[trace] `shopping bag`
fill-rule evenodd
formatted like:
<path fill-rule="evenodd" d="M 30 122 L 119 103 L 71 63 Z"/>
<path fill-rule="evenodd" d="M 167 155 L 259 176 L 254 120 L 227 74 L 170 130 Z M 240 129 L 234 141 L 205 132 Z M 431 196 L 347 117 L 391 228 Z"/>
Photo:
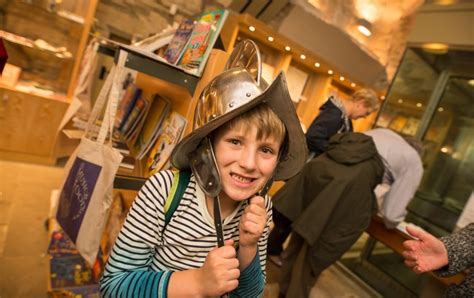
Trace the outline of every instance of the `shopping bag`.
<path fill-rule="evenodd" d="M 99 248 L 103 230 L 106 222 L 112 201 L 112 195 L 113 181 L 123 156 L 112 146 L 112 132 L 118 98 L 118 79 L 127 55 L 121 50 L 117 65 L 113 66 L 100 92 L 89 118 L 85 134 L 77 148 L 68 161 L 65 168 L 66 173 L 59 200 L 56 213 L 56 219 L 64 231 L 75 244 L 78 251 L 91 266 L 94 264 Z M 107 104 L 103 119 L 97 134 L 94 128 L 106 102 Z"/>

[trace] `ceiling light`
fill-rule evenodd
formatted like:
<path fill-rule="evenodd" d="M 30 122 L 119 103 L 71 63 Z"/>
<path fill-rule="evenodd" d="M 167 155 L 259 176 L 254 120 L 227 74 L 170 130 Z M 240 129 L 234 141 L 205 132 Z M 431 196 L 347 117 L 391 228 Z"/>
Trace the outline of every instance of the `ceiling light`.
<path fill-rule="evenodd" d="M 399 104 L 403 103 L 403 99 L 398 99 L 398 103 L 401 103 Z"/>
<path fill-rule="evenodd" d="M 328 70 L 328 74 L 331 75 L 334 73 L 333 70 Z"/>
<path fill-rule="evenodd" d="M 356 87 L 356 84 L 355 83 L 351 83 L 351 87 L 354 87 L 352 88 Z"/>
<path fill-rule="evenodd" d="M 381 96 L 380 97 L 381 100 L 385 100 L 385 96 L 383 95 Z"/>
<path fill-rule="evenodd" d="M 306 59 L 306 56 L 303 54 L 301 54 L 300 57 L 302 60 Z"/>
<path fill-rule="evenodd" d="M 268 41 L 273 42 L 274 40 L 275 39 L 271 36 L 269 36 L 268 39 Z"/>
<path fill-rule="evenodd" d="M 315 67 L 319 68 L 320 67 L 320 63 L 316 62 L 314 65 Z M 474 83 L 474 80 L 473 81 Z"/>
<path fill-rule="evenodd" d="M 285 46 L 285 50 L 288 51 L 292 50 L 291 49 L 291 47 L 287 46 Z"/>
<path fill-rule="evenodd" d="M 363 19 L 358 19 L 357 22 L 357 28 L 359 32 L 368 37 L 371 36 L 372 32 L 371 31 L 372 26 L 371 25 L 367 20 Z"/>
<path fill-rule="evenodd" d="M 443 107 L 439 107 L 438 110 L 439 112 L 443 112 L 444 110 L 444 108 Z"/>
<path fill-rule="evenodd" d="M 474 79 L 469 79 L 468 81 L 468 85 L 473 86 L 474 86 Z"/>
<path fill-rule="evenodd" d="M 434 54 L 444 54 L 448 52 L 449 47 L 447 44 L 441 43 L 426 43 L 422 45 L 422 49 L 426 52 Z"/>
<path fill-rule="evenodd" d="M 457 0 L 433 0 L 433 4 L 438 5 L 450 5 L 454 4 L 459 1 Z"/>
<path fill-rule="evenodd" d="M 249 30 L 252 32 L 253 32 L 257 29 L 253 26 L 249 26 Z"/>
<path fill-rule="evenodd" d="M 422 103 L 417 103 L 416 106 L 418 107 L 422 107 Z"/>
<path fill-rule="evenodd" d="M 343 81 L 346 79 L 342 76 L 340 76 L 340 80 Z"/>

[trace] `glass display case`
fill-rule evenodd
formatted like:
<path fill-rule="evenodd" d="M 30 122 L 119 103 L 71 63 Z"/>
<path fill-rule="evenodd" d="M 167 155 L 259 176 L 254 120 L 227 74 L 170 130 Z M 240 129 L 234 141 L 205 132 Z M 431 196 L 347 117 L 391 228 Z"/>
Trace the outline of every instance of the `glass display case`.
<path fill-rule="evenodd" d="M 404 221 L 413 223 L 437 236 L 449 234 L 456 228 L 456 224 L 474 188 L 474 49 L 450 49 L 443 53 L 432 53 L 419 48 L 408 48 L 405 53 L 380 112 L 377 117 L 375 127 L 389 128 L 405 136 L 412 136 L 422 141 L 424 149 L 422 158 L 424 170 L 424 175 L 415 196 L 407 208 L 408 214 Z M 448 281 L 437 279 L 429 275 L 416 275 L 405 266 L 399 251 L 388 243 L 370 236 L 359 258 L 343 258 L 343 263 L 365 281 L 386 297 L 435 297 L 440 295 Z M 401 246 L 403 238 L 395 244 Z M 386 235 L 395 233 L 385 230 Z"/>
<path fill-rule="evenodd" d="M 405 135 L 414 136 L 422 141 L 424 146 L 423 163 L 425 173 L 415 197 L 408 208 L 409 214 L 407 219 L 437 235 L 442 235 L 453 231 L 457 220 L 473 189 L 474 181 L 474 154 L 474 51 L 451 49 L 443 54 L 427 52 L 420 48 L 408 48 L 403 59 L 375 125 L 377 127 L 387 127 Z"/>

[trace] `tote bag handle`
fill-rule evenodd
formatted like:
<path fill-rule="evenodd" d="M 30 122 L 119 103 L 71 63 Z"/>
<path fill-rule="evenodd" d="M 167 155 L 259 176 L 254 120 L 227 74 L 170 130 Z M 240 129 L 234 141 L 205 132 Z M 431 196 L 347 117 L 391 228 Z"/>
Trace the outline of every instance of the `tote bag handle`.
<path fill-rule="evenodd" d="M 90 138 L 90 133 L 96 125 L 96 122 L 106 102 L 107 102 L 107 106 L 99 131 L 96 142 L 102 144 L 104 143 L 108 133 L 110 137 L 110 143 L 112 142 L 113 128 L 113 124 L 118 104 L 119 87 L 120 83 L 119 80 L 123 71 L 128 54 L 125 50 L 120 50 L 117 64 L 113 65 L 109 74 L 100 91 L 90 115 L 87 125 L 85 134 L 86 138 Z"/>

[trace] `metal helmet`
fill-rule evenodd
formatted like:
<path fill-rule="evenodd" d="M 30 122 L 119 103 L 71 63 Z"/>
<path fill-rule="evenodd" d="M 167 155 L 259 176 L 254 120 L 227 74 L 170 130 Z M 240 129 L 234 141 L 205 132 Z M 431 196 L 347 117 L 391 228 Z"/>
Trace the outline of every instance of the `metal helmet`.
<path fill-rule="evenodd" d="M 196 177 L 198 183 L 206 195 L 214 197 L 218 195 L 221 189 L 220 177 L 209 135 L 222 125 L 260 104 L 265 103 L 280 119 L 284 123 L 286 130 L 286 149 L 277 166 L 273 176 L 274 180 L 286 180 L 297 174 L 304 166 L 307 156 L 307 148 L 305 138 L 292 101 L 289 94 L 284 74 L 280 73 L 272 83 L 268 86 L 261 76 L 261 57 L 257 46 L 252 40 L 244 40 L 236 46 L 227 62 L 225 70 L 211 81 L 202 91 L 195 110 L 193 131 L 179 142 L 174 149 L 171 156 L 171 162 L 177 169 L 184 169 L 191 168 Z"/>

